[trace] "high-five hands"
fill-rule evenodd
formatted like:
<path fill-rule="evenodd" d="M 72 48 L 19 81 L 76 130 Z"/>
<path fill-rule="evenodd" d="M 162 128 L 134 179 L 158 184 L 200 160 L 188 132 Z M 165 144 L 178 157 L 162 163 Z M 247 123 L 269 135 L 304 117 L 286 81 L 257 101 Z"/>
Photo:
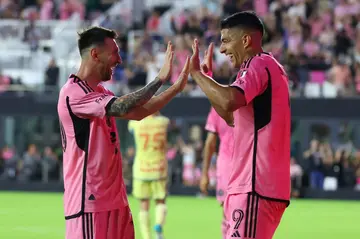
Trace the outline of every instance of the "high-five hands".
<path fill-rule="evenodd" d="M 208 48 L 205 52 L 205 55 L 203 61 L 200 66 L 199 47 L 199 43 L 197 39 L 195 39 L 192 46 L 193 54 L 190 60 L 190 74 L 199 73 L 197 72 L 202 72 L 206 74 L 211 74 L 213 70 L 213 62 L 212 57 L 213 55 L 214 45 L 215 44 L 211 43 Z"/>

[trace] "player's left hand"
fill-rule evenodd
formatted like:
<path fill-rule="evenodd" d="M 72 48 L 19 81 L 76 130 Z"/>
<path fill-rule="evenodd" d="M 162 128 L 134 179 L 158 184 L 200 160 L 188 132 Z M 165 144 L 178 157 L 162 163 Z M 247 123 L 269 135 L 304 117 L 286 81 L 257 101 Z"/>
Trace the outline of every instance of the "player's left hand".
<path fill-rule="evenodd" d="M 191 75 L 193 73 L 200 72 L 200 65 L 199 52 L 199 48 L 198 41 L 199 40 L 195 39 L 192 45 L 193 55 L 191 56 L 190 63 L 190 71 Z"/>
<path fill-rule="evenodd" d="M 158 76 L 159 79 L 163 82 L 164 82 L 171 78 L 170 77 L 172 72 L 173 60 L 174 52 L 172 43 L 169 41 L 168 43 L 165 57 L 165 61 L 163 66 L 160 70 Z"/>

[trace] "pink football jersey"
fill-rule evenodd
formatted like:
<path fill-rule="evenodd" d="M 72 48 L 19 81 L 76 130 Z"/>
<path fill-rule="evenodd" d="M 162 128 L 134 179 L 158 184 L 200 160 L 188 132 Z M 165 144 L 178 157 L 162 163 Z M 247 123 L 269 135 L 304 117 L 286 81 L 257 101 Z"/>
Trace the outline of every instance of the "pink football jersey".
<path fill-rule="evenodd" d="M 291 122 L 288 80 L 287 76 L 282 66 L 268 53 L 260 53 L 243 63 L 235 81 L 231 86 L 240 90 L 245 96 L 247 105 L 238 109 L 234 113 L 234 121 L 235 125 L 234 132 L 234 152 L 232 160 L 232 171 L 230 177 L 228 192 L 230 194 L 254 192 L 265 198 L 289 202 L 290 194 L 290 126 Z"/>
<path fill-rule="evenodd" d="M 122 176 L 122 162 L 116 125 L 114 118 L 106 116 L 106 106 L 117 98 L 102 86 L 98 85 L 96 89 L 92 89 L 86 82 L 81 80 L 76 75 L 71 75 L 67 82 L 62 88 L 59 95 L 58 108 L 63 149 L 64 198 L 65 218 L 68 219 L 80 216 L 85 212 L 92 212 L 107 211 L 122 208 L 128 205 L 125 186 Z"/>
<path fill-rule="evenodd" d="M 233 129 L 227 125 L 227 124 L 217 113 L 214 108 L 211 108 L 207 120 L 205 128 L 206 130 L 217 134 L 219 138 L 220 142 L 218 153 L 217 162 L 216 169 L 217 167 L 217 177 L 221 176 L 228 175 L 230 170 L 229 165 L 231 168 L 230 162 L 233 152 Z"/>

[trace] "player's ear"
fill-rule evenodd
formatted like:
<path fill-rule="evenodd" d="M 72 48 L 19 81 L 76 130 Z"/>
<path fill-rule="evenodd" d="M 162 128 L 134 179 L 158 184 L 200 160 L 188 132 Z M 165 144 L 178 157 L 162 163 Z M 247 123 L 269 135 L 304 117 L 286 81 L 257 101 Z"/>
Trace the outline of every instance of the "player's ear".
<path fill-rule="evenodd" d="M 100 52 L 96 49 L 98 48 L 93 47 L 95 48 L 91 48 L 90 51 L 90 55 L 93 60 L 98 61 L 99 61 L 99 56 L 98 52 Z"/>
<path fill-rule="evenodd" d="M 244 48 L 246 49 L 247 48 L 251 45 L 251 40 L 252 42 L 251 35 L 246 33 L 245 33 L 242 38 Z"/>

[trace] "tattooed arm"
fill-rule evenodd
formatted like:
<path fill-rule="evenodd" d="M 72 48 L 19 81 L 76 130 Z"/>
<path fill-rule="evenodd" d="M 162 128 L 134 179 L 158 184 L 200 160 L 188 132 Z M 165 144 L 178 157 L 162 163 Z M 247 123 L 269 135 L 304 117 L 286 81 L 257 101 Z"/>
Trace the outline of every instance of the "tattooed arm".
<path fill-rule="evenodd" d="M 181 88 L 179 88 L 177 84 L 175 84 L 171 86 L 171 87 L 160 94 L 151 98 L 146 104 L 137 107 L 132 110 L 127 114 L 122 117 L 123 118 L 130 120 L 141 120 L 146 117 L 158 111 L 171 101 L 181 90 Z"/>
<path fill-rule="evenodd" d="M 108 116 L 112 116 L 121 117 L 127 114 L 133 109 L 136 107 L 141 106 L 148 102 L 161 86 L 162 86 L 163 82 L 160 78 L 156 77 L 154 81 L 151 82 L 144 87 L 139 90 L 129 94 L 123 96 L 118 98 L 110 103 L 106 108 L 106 113 Z"/>
<path fill-rule="evenodd" d="M 165 91 L 158 95 L 152 98 L 145 104 L 137 107 L 130 111 L 129 114 L 123 116 L 122 118 L 133 120 L 141 120 L 146 117 L 158 111 L 164 107 L 168 103 L 180 92 L 183 90 L 186 85 L 188 80 L 189 68 L 189 58 L 187 58 L 186 62 L 181 73 L 180 73 L 178 78 L 176 82 L 169 88 Z"/>

